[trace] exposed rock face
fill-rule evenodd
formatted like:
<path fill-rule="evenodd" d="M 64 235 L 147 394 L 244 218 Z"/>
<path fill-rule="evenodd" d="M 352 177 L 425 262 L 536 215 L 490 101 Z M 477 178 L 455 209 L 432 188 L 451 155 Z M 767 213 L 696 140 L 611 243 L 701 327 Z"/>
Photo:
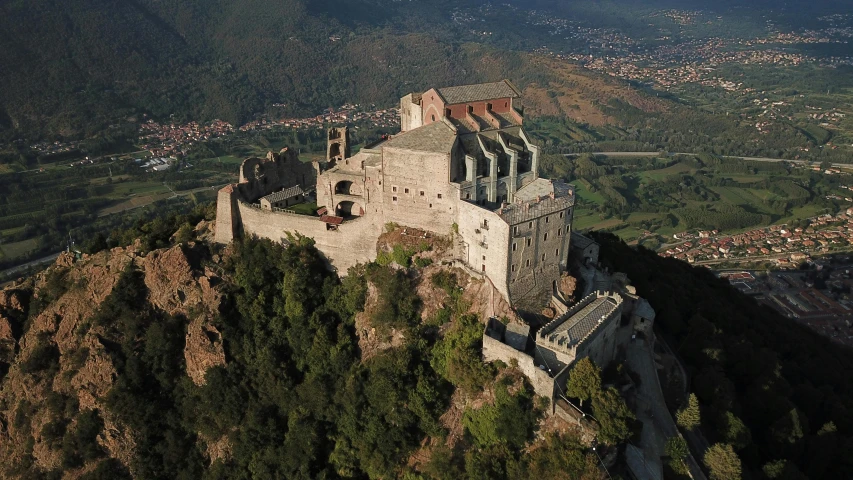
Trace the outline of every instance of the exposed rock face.
<path fill-rule="evenodd" d="M 29 326 L 20 339 L 15 339 L 16 325 L 10 315 L 24 315 L 26 294 L 17 286 L 0 291 L 0 361 L 12 365 L 0 384 L 0 458 L 13 465 L 27 454 L 27 442 L 33 437 L 32 455 L 36 466 L 46 471 L 61 465 L 61 452 L 40 436 L 41 429 L 54 417 L 44 399 L 57 393 L 76 400 L 80 411 L 97 408 L 104 422 L 104 428 L 97 440 L 112 457 L 129 466 L 136 447 L 133 432 L 110 414 L 103 402 L 118 376 L 104 339 L 104 327 L 91 324 L 91 319 L 112 292 L 128 267 L 142 272 L 151 306 L 175 317 L 185 319 L 187 327 L 185 354 L 187 375 L 197 384 L 202 384 L 208 368 L 226 363 L 220 334 L 210 321 L 218 314 L 222 296 L 217 287 L 221 282 L 211 269 L 200 270 L 191 265 L 194 245 L 190 242 L 186 251 L 179 246 L 142 255 L 135 246 L 104 251 L 75 260 L 72 255 L 60 255 L 54 265 L 36 277 L 33 283 L 33 298 L 41 298 L 43 310 L 29 319 Z M 58 352 L 58 369 L 34 372 L 23 372 L 20 365 L 45 346 Z M 51 291 L 50 278 L 60 275 L 67 290 Z M 15 421 L 17 409 L 30 405 L 23 424 Z M 90 465 L 67 474 L 74 479 L 88 469 Z M 223 445 L 216 451 L 227 451 Z"/>
<path fill-rule="evenodd" d="M 571 298 L 573 295 L 577 287 L 577 279 L 573 277 L 567 273 L 563 273 L 559 285 L 560 292 L 562 293 L 565 298 Z"/>
<path fill-rule="evenodd" d="M 186 364 L 187 374 L 197 386 L 204 384 L 206 371 L 213 367 L 225 364 L 225 356 L 220 332 L 203 317 L 199 317 L 189 323 L 184 353 Z"/>

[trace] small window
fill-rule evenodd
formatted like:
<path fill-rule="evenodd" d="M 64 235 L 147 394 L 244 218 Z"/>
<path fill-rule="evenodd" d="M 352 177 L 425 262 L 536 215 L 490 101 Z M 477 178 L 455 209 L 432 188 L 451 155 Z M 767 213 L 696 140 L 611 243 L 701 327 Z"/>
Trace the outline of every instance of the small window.
<path fill-rule="evenodd" d="M 398 201 L 398 197 L 397 196 L 393 196 L 392 199 L 392 201 L 396 203 Z"/>
<path fill-rule="evenodd" d="M 559 228 L 557 231 L 557 233 L 558 237 L 562 235 L 562 228 Z"/>
<path fill-rule="evenodd" d="M 435 115 L 433 115 L 435 114 L 431 115 L 431 121 L 433 121 L 433 123 L 436 119 Z"/>
<path fill-rule="evenodd" d="M 544 236 L 543 240 L 546 241 L 547 241 L 548 237 L 548 233 L 545 233 Z"/>
<path fill-rule="evenodd" d="M 404 193 L 408 194 L 409 193 L 409 189 L 407 188 L 405 188 L 404 191 Z"/>
<path fill-rule="evenodd" d="M 514 226 L 513 229 L 513 234 L 516 235 L 518 234 L 518 226 Z"/>
<path fill-rule="evenodd" d="M 486 270 L 486 266 L 484 263 L 482 266 L 482 271 L 485 272 Z"/>
<path fill-rule="evenodd" d="M 528 267 L 530 266 L 530 261 L 528 258 L 525 263 L 525 266 Z"/>
<path fill-rule="evenodd" d="M 564 213 L 564 212 L 560 212 L 559 216 L 562 220 Z"/>
<path fill-rule="evenodd" d="M 505 102 L 505 108 L 508 107 L 508 102 Z"/>
<path fill-rule="evenodd" d="M 513 242 L 512 247 L 512 251 L 516 251 L 517 249 L 517 243 L 515 242 Z"/>
<path fill-rule="evenodd" d="M 378 183 L 378 185 L 382 186 L 380 185 L 382 185 L 382 181 L 380 180 Z"/>
<path fill-rule="evenodd" d="M 531 238 L 527 238 L 526 241 L 526 243 L 528 247 L 531 246 L 532 240 Z"/>
<path fill-rule="evenodd" d="M 451 113 L 451 109 L 447 108 L 445 111 L 445 116 L 449 118 L 453 117 L 452 116 Z"/>
<path fill-rule="evenodd" d="M 397 186 L 392 186 L 392 192 L 397 192 Z"/>
<path fill-rule="evenodd" d="M 429 208 L 432 208 L 433 206 L 433 205 L 431 202 L 429 205 Z"/>
<path fill-rule="evenodd" d="M 546 224 L 549 223 L 549 216 L 546 216 L 545 218 L 545 222 Z"/>
<path fill-rule="evenodd" d="M 485 255 L 483 255 L 482 258 L 483 261 L 487 260 L 486 259 Z"/>
<path fill-rule="evenodd" d="M 555 256 L 558 257 L 559 257 L 559 248 L 557 249 L 555 249 Z"/>
<path fill-rule="evenodd" d="M 437 198 L 440 199 L 442 199 L 442 195 L 440 192 L 438 195 L 437 193 Z"/>
<path fill-rule="evenodd" d="M 466 193 L 465 197 L 467 201 L 469 198 L 470 200 L 470 193 Z"/>
<path fill-rule="evenodd" d="M 467 108 L 469 114 L 473 114 L 474 112 L 474 107 L 472 105 L 468 105 Z"/>
<path fill-rule="evenodd" d="M 544 262 L 546 257 L 545 254 L 542 254 L 541 259 L 542 262 Z"/>
<path fill-rule="evenodd" d="M 511 271 L 514 272 L 515 272 L 516 267 L 515 265 L 511 265 Z"/>
<path fill-rule="evenodd" d="M 425 196 L 425 193 L 422 189 L 419 193 L 420 196 L 423 197 Z"/>

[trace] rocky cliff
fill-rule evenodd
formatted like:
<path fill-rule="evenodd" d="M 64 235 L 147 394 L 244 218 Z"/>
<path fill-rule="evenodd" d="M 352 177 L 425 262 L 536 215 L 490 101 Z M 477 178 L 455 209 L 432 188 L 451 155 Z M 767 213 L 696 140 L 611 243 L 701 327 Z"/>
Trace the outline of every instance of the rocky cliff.
<path fill-rule="evenodd" d="M 77 478 L 93 468 L 92 462 L 73 462 L 63 457 L 62 442 L 74 432 L 84 412 L 98 412 L 104 427 L 97 435 L 96 441 L 108 456 L 127 466 L 135 445 L 133 430 L 110 414 L 103 401 L 117 378 L 115 347 L 109 339 L 110 322 L 93 323 L 94 317 L 128 271 L 138 272 L 144 284 L 146 307 L 180 320 L 185 334 L 183 372 L 196 384 L 203 384 L 206 370 L 226 362 L 220 333 L 210 322 L 218 313 L 222 300 L 221 281 L 210 265 L 202 268 L 198 249 L 192 243 L 143 254 L 137 247 L 117 248 L 77 259 L 71 254 L 61 255 L 54 265 L 35 277 L 9 286 L 0 292 L 0 372 L 0 455 L 7 470 L 0 473 L 11 476 L 34 467 L 40 471 L 65 470 L 65 478 Z"/>

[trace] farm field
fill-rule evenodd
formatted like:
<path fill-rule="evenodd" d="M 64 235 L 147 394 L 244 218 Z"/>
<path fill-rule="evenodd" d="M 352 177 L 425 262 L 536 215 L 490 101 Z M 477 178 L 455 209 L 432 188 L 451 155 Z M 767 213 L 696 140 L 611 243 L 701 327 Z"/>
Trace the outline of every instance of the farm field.
<path fill-rule="evenodd" d="M 577 231 L 593 229 L 610 231 L 627 241 L 646 240 L 662 245 L 670 242 L 673 234 L 686 230 L 713 229 L 734 233 L 772 224 L 797 223 L 824 213 L 833 213 L 848 208 L 852 202 L 843 201 L 852 193 L 840 187 L 847 185 L 853 186 L 853 176 L 846 174 L 828 175 L 805 168 L 773 163 L 764 163 L 722 158 L 706 155 L 663 158 L 643 157 L 613 157 L 583 155 L 554 161 L 555 172 L 569 172 L 562 177 L 574 185 L 579 199 L 574 226 Z"/>

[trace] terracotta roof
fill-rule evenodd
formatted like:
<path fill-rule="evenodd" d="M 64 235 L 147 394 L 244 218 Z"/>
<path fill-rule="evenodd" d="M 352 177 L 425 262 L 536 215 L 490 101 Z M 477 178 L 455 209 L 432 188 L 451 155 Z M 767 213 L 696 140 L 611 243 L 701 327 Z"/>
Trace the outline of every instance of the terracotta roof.
<path fill-rule="evenodd" d="M 507 80 L 503 80 L 498 82 L 448 87 L 437 89 L 438 92 L 447 104 L 456 104 L 481 101 L 502 98 L 517 98 L 521 96 L 519 91 Z"/>
<path fill-rule="evenodd" d="M 322 215 L 320 220 L 328 224 L 339 225 L 345 220 L 341 217 L 335 216 Z"/>
<path fill-rule="evenodd" d="M 443 121 L 438 121 L 400 134 L 380 145 L 384 148 L 395 148 L 411 150 L 449 154 L 456 140 L 456 133 L 454 129 Z"/>

